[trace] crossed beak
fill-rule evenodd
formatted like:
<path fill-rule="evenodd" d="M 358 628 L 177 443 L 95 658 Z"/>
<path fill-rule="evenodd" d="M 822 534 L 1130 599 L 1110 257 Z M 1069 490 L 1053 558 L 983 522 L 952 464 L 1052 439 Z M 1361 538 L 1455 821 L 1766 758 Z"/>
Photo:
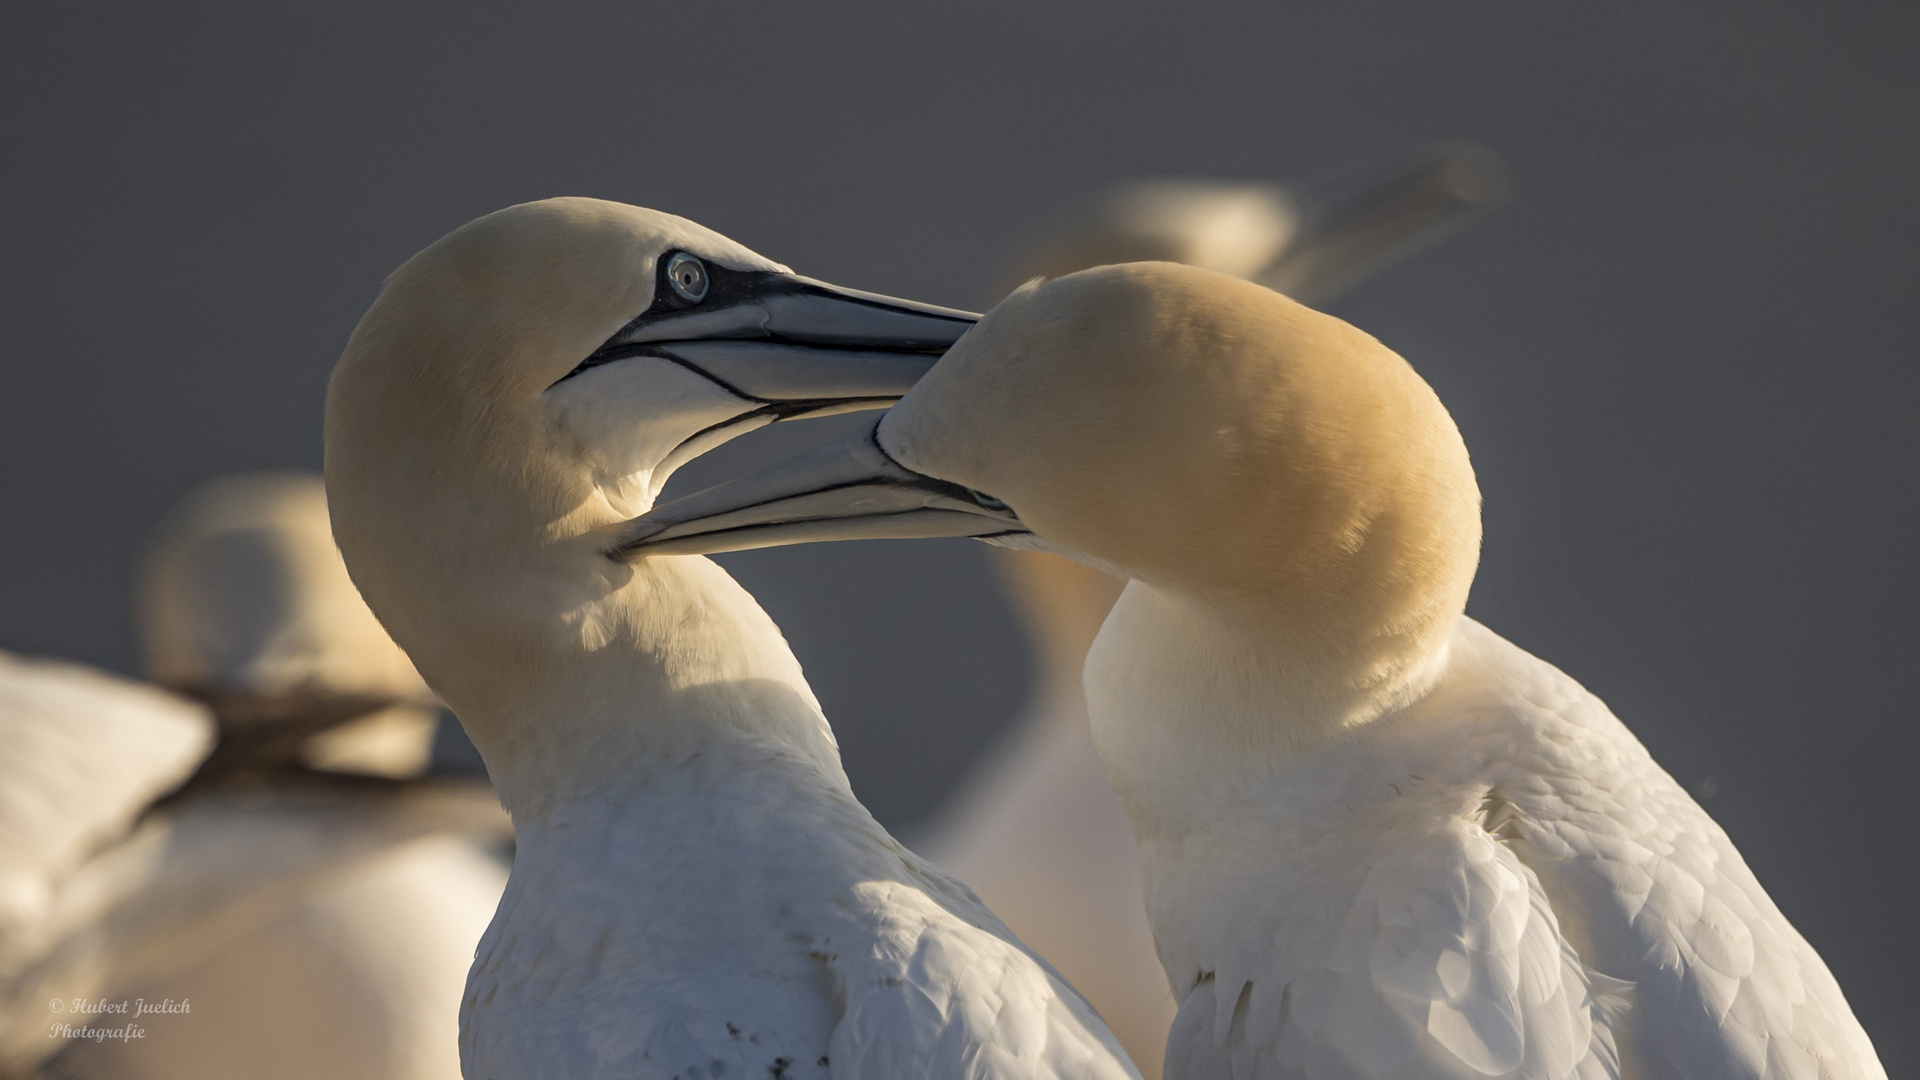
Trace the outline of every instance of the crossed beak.
<path fill-rule="evenodd" d="M 1011 508 L 987 495 L 907 469 L 889 456 L 879 443 L 877 419 L 845 437 L 756 473 L 659 506 L 623 526 L 609 556 L 625 560 L 659 554 L 703 554 L 824 541 L 877 538 L 973 537 L 984 539 L 1028 533 Z"/>
<path fill-rule="evenodd" d="M 638 320 L 594 356 L 661 355 L 686 364 L 762 407 L 717 427 L 715 443 L 752 426 L 790 417 L 884 407 L 899 398 L 978 316 L 855 292 L 781 274 L 738 274 L 743 299 L 734 306 L 706 307 L 655 323 Z M 660 506 L 621 527 L 608 555 L 629 560 L 652 554 L 701 554 L 832 540 L 968 536 L 986 539 L 1030 532 L 1010 507 L 990 496 L 907 469 L 886 453 L 878 437 L 878 419 L 846 437 L 752 475 Z M 1304 220 L 1299 236 L 1276 262 L 1256 276 L 1262 283 L 1311 300 L 1331 296 L 1443 235 L 1502 197 L 1501 167 L 1489 151 L 1452 144 L 1389 164 L 1340 176 L 1291 194 Z M 695 439 L 686 458 L 713 445 Z"/>

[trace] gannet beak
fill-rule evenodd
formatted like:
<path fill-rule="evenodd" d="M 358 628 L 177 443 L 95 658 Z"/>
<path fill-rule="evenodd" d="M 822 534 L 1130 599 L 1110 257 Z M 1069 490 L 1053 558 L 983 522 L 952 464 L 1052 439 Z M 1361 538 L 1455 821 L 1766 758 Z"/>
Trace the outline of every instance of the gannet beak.
<path fill-rule="evenodd" d="M 877 440 L 878 419 L 847 436 L 755 474 L 662 505 L 624 525 L 608 556 L 625 561 L 652 555 L 702 554 L 825 541 L 874 538 L 993 537 L 1029 532 L 1006 505 L 970 489 L 908 470 L 888 455 Z"/>
<path fill-rule="evenodd" d="M 976 314 L 839 287 L 789 273 L 739 270 L 702 262 L 698 299 L 689 300 L 668 286 L 668 258 L 662 258 L 657 300 L 554 385 L 601 365 L 635 357 L 659 357 L 695 371 L 746 401 L 763 406 L 751 414 L 761 422 L 883 407 L 900 398 L 978 318 Z"/>

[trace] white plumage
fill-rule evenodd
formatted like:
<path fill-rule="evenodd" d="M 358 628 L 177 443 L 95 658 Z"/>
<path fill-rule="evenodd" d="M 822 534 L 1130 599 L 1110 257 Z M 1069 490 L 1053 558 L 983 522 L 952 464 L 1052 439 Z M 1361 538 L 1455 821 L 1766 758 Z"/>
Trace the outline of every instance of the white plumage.
<path fill-rule="evenodd" d="M 154 675 L 214 702 L 216 709 L 67 663 L 0 661 L 0 874 L 9 903 L 0 931 L 0 986 L 6 1066 L 22 1070 L 55 1055 L 54 1072 L 73 1078 L 365 1077 L 416 1080 L 457 1077 L 457 1008 L 467 968 L 507 874 L 490 847 L 504 837 L 504 820 L 485 785 L 439 779 L 409 784 L 309 772 L 296 767 L 301 756 L 354 770 L 406 775 L 420 768 L 433 715 L 427 690 L 358 598 L 332 545 L 319 477 L 273 474 L 222 479 L 196 492 L 174 514 L 143 575 L 143 639 Z M 138 1038 L 65 1037 L 85 1025 L 139 1029 Z M 127 1013 L 77 1014 L 75 999 L 134 1003 Z M 185 1003 L 188 1011 L 135 1015 L 140 1001 Z M 341 717 L 374 714 L 313 736 Z M 154 805 L 191 776 L 191 790 Z M 224 755 L 209 761 L 218 727 Z"/>
<path fill-rule="evenodd" d="M 1129 825 L 1096 757 L 1080 680 L 1086 653 L 1123 583 L 1118 577 L 1042 552 L 1003 550 L 995 557 L 1036 647 L 1037 690 L 1010 729 L 968 774 L 954 795 L 912 841 L 916 849 L 972 886 L 1025 941 L 1051 960 L 1094 1003 L 1149 1080 L 1157 1080 L 1177 1002 L 1169 991 L 1139 899 L 1140 867 Z M 1486 150 L 1453 145 L 1313 184 L 1286 186 L 1199 180 L 1147 180 L 1119 183 L 1070 208 L 1024 246 L 997 296 L 1036 276 L 1056 277 L 1098 264 L 1161 260 L 1197 265 L 1261 282 L 1302 300 L 1326 300 L 1452 229 L 1499 197 L 1498 161 Z"/>
<path fill-rule="evenodd" d="M 1602 705 L 1567 677 L 1463 617 L 1480 541 L 1479 494 L 1463 442 L 1441 403 L 1405 362 L 1362 332 L 1259 287 L 1192 267 L 1151 263 L 1099 268 L 1020 290 L 981 321 L 880 423 L 841 444 L 651 512 L 628 530 L 645 551 L 685 551 L 867 535 L 974 535 L 1068 553 L 1131 578 L 1087 657 L 1086 684 L 1094 742 L 1138 843 L 1157 950 L 1181 1005 L 1166 1048 L 1171 1080 L 1279 1080 L 1881 1078 L 1885 1073 L 1829 971 L 1763 892 L 1725 835 Z"/>
<path fill-rule="evenodd" d="M 507 872 L 498 858 L 472 839 L 491 822 L 452 820 L 414 835 L 382 835 L 377 822 L 355 818 L 363 796 L 313 810 L 336 829 L 365 831 L 373 840 L 324 872 L 305 875 L 285 893 L 224 917 L 196 960 L 169 965 L 158 977 L 105 990 L 115 1000 L 191 1002 L 193 1012 L 138 1018 L 145 1031 L 138 1041 L 76 1042 L 59 1060 L 60 1076 L 166 1080 L 271 1077 L 300 1080 L 344 1077 L 421 1080 L 458 1077 L 457 1026 L 460 993 L 474 948 L 497 902 Z M 270 811 L 265 818 L 282 826 L 248 840 L 228 823 L 216 840 L 225 859 L 263 858 L 267 849 L 300 845 L 304 838 Z M 257 814 L 258 807 L 232 807 L 229 818 Z M 297 804 L 298 798 L 280 794 L 275 802 Z"/>
<path fill-rule="evenodd" d="M 974 770 L 914 848 L 971 886 L 992 909 L 1086 993 L 1146 1076 L 1156 1076 L 1176 1006 L 1157 958 L 1140 895 L 1140 870 L 1130 828 L 1094 753 L 1078 674 L 1085 640 L 1072 662 L 1071 687 L 1049 678 L 1016 726 Z M 1022 567 L 1020 572 L 1060 574 L 1053 566 Z M 1059 560 L 1034 553 L 1008 553 L 1015 558 Z M 1093 612 L 1093 626 L 1105 612 Z"/>
<path fill-rule="evenodd" d="M 47 919 L 58 883 L 99 849 L 121 839 L 153 800 L 184 781 L 210 749 L 215 737 L 213 719 L 203 708 L 172 695 L 75 664 L 0 655 L 0 743 L 8 748 L 0 763 L 0 865 L 0 943 L 15 948 L 23 932 Z"/>
<path fill-rule="evenodd" d="M 471 733 L 517 826 L 516 866 L 469 980 L 461 1034 L 468 1077 L 966 1076 L 1114 1078 L 1137 1076 L 1095 1013 L 961 886 L 896 844 L 851 795 L 828 725 L 776 626 L 724 572 L 705 559 L 627 559 L 617 535 L 682 461 L 730 436 L 789 415 L 876 406 L 898 397 L 972 317 L 813 283 L 689 221 L 619 204 L 565 198 L 511 208 L 460 228 L 397 270 L 355 333 L 329 387 L 326 468 L 336 536 L 362 593 Z"/>
<path fill-rule="evenodd" d="M 1156 871 L 1150 901 L 1170 970 L 1202 974 L 1185 998 L 1168 1046 L 1169 1075 L 1200 1078 L 1320 1076 L 1761 1077 L 1885 1076 L 1826 966 L 1773 905 L 1724 834 L 1603 704 L 1570 678 L 1470 620 L 1462 618 L 1438 683 L 1419 703 L 1375 721 L 1340 744 L 1270 769 L 1257 782 L 1258 795 L 1184 808 L 1224 822 L 1201 843 L 1155 831 L 1142 836 Z"/>
<path fill-rule="evenodd" d="M 610 1076 L 617 1069 L 710 1077 L 771 1073 L 789 1077 L 1124 1076 L 1104 1028 L 1074 993 L 1027 953 L 969 891 L 895 843 L 850 796 L 841 777 L 824 775 L 814 762 L 769 748 L 707 751 L 522 830 L 514 876 L 469 985 L 468 1060 L 483 1069 L 543 1062 L 553 1075 Z"/>
<path fill-rule="evenodd" d="M 160 691 L 73 664 L 0 655 L 0 801 L 0 1071 L 25 1071 L 59 1050 L 61 1041 L 48 1038 L 52 1023 L 59 1020 L 48 999 L 95 995 L 110 978 L 110 967 L 118 958 L 74 941 L 137 887 L 140 866 L 104 873 L 99 853 L 122 847 L 150 802 L 183 781 L 204 757 L 214 738 L 213 719 L 200 707 Z"/>
<path fill-rule="evenodd" d="M 307 897 L 356 876 L 362 863 L 439 833 L 485 831 L 496 812 L 458 792 L 430 788 L 382 794 L 315 788 L 251 796 L 207 793 L 153 811 L 148 804 L 191 774 L 211 744 L 213 723 L 199 707 L 159 691 L 71 664 L 0 658 L 0 733 L 9 751 L 0 761 L 0 836 L 5 837 L 6 912 L 0 932 L 0 1066 L 24 1072 L 67 1045 L 55 1025 L 121 1027 L 118 1014 L 74 1015 L 73 1000 L 197 997 L 198 1014 L 129 1018 L 152 1030 L 155 1039 L 111 1047 L 84 1042 L 59 1060 L 64 1075 L 310 1075 L 259 1030 L 218 1026 L 222 1005 L 258 1008 L 261 982 L 250 964 L 228 964 L 231 982 L 213 983 L 186 975 L 220 955 L 249 957 L 262 945 L 263 930 L 301 907 Z M 314 1029 L 357 1040 L 367 1031 L 329 1028 L 327 985 L 305 982 L 278 1000 Z M 182 1062 L 239 1061 L 245 1067 L 232 1072 L 173 1071 Z M 388 895 L 377 917 L 391 924 L 399 898 Z M 410 1000 L 402 1017 L 434 1007 Z M 435 912 L 442 923 L 457 921 L 457 909 Z M 450 1024 L 439 1035 L 446 1046 L 454 1035 Z M 360 1075 L 424 1075 L 410 1072 L 373 1072 Z M 450 1021 L 453 999 L 440 1006 Z M 188 1040 L 168 1047 L 168 1035 Z"/>

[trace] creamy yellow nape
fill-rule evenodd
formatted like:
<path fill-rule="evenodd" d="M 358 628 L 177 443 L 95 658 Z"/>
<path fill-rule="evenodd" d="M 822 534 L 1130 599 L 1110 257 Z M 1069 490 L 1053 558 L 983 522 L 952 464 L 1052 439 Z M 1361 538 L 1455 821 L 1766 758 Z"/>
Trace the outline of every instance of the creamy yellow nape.
<path fill-rule="evenodd" d="M 762 679 L 789 690 L 805 707 L 752 713 L 754 724 L 797 724 L 795 744 L 819 748 L 825 726 L 777 629 L 722 572 L 704 560 L 658 560 L 632 566 L 606 558 L 601 530 L 647 508 L 655 486 L 649 471 L 669 449 L 594 440 L 547 390 L 650 303 L 655 255 L 686 247 L 737 268 L 785 273 L 787 269 L 691 221 L 649 210 L 591 199 L 563 198 L 508 208 L 458 228 L 399 267 L 355 330 L 328 386 L 325 475 L 335 535 L 353 578 L 379 618 L 465 725 L 516 818 L 558 789 L 550 781 L 564 773 L 579 791 L 618 771 L 627 759 L 606 749 L 607 732 L 580 728 L 595 714 L 586 694 L 654 693 L 658 688 L 629 686 L 634 679 L 674 680 L 678 671 L 699 670 L 705 679 Z M 689 397 L 682 417 L 665 395 L 648 403 L 650 431 L 687 425 L 674 441 L 738 411 L 740 399 L 713 390 L 723 407 Z M 703 620 L 729 621 L 702 598 L 711 586 L 746 612 L 739 652 L 704 655 Z M 638 668 L 626 660 L 636 648 L 656 655 Z M 833 757 L 830 736 L 817 754 Z"/>
<path fill-rule="evenodd" d="M 1121 571 L 1136 581 L 1115 615 L 1146 605 L 1160 610 L 1148 622 L 1180 630 L 1096 649 L 1088 682 L 1106 694 L 1175 663 L 1212 668 L 1227 685 L 1275 682 L 1299 705 L 1299 731 L 1248 718 L 1284 739 L 1364 721 L 1416 695 L 1433 674 L 1467 598 L 1480 544 L 1479 497 L 1466 449 L 1443 404 L 1404 360 L 1350 324 L 1228 275 L 1168 262 L 1099 267 L 1022 289 L 988 314 L 885 419 L 880 440 L 903 465 L 1001 498 L 1047 544 Z M 1258 654 L 1234 644 L 1257 629 Z"/>

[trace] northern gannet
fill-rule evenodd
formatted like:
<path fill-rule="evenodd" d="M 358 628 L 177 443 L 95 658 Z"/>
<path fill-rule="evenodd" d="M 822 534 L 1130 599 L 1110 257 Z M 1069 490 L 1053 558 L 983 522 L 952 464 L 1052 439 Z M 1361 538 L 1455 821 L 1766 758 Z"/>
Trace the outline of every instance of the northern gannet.
<path fill-rule="evenodd" d="M 502 905 L 479 948 L 462 1012 L 462 1057 L 468 1077 L 974 1076 L 1119 1078 L 1137 1075 L 1094 1011 L 959 884 L 899 846 L 852 796 L 828 725 L 779 631 L 745 592 L 705 558 L 610 558 L 619 528 L 648 508 L 674 467 L 727 437 L 781 418 L 890 404 L 972 323 L 975 316 L 836 288 L 805 278 L 683 218 L 592 199 L 556 199 L 509 208 L 456 229 L 396 270 L 352 337 L 329 385 L 325 466 L 337 540 L 369 604 L 472 735 L 516 828 L 516 860 Z"/>
<path fill-rule="evenodd" d="M 1118 182 L 1066 207 L 1017 248 L 999 296 L 1036 275 L 1055 277 L 1099 265 L 1146 261 L 1176 262 L 1208 268 L 1262 284 L 1306 304 L 1322 303 L 1437 242 L 1506 197 L 1506 167 L 1492 150 L 1470 143 L 1444 143 L 1382 161 L 1285 184 L 1194 178 L 1141 179 Z"/>
<path fill-rule="evenodd" d="M 316 769 L 404 778 L 426 770 L 439 707 L 430 690 L 359 597 L 333 542 L 321 476 L 295 472 L 233 474 L 207 482 L 186 495 L 155 532 L 138 578 L 136 613 L 143 672 L 154 683 L 209 704 L 222 724 L 220 748 L 235 768 L 252 769 L 305 765 Z"/>
<path fill-rule="evenodd" d="M 1465 446 L 1445 408 L 1409 365 L 1363 332 L 1260 287 L 1206 270 L 1152 263 L 1094 269 L 1021 290 L 993 311 L 884 419 L 840 444 L 663 507 L 626 530 L 622 548 L 667 553 L 872 535 L 975 535 L 1063 552 L 1131 579 L 1087 659 L 1086 682 L 1096 745 L 1140 847 L 1155 941 L 1181 1002 L 1165 1058 L 1167 1077 L 1884 1078 L 1885 1072 L 1830 972 L 1767 896 L 1725 834 L 1600 702 L 1570 678 L 1463 615 L 1480 545 L 1479 495 Z"/>
<path fill-rule="evenodd" d="M 131 889 L 116 888 L 117 879 L 138 874 L 124 871 L 96 884 L 103 856 L 126 846 L 150 804 L 184 781 L 211 749 L 216 734 L 212 716 L 200 706 L 160 690 L 76 664 L 0 655 L 0 823 L 0 1075 L 28 1074 L 60 1050 L 65 1040 L 49 1038 L 50 999 L 96 994 L 116 957 L 87 943 L 62 947 L 69 938 L 88 936 L 97 917 Z"/>
<path fill-rule="evenodd" d="M 995 561 L 1035 646 L 1036 688 L 1027 705 L 932 820 L 907 839 L 914 849 L 965 882 L 1031 947 L 1046 957 L 1094 1004 L 1148 1080 L 1157 1080 L 1176 1003 L 1160 965 L 1140 897 L 1140 868 L 1129 824 L 1096 757 L 1080 678 L 1088 649 L 1124 584 L 1122 579 L 1049 553 L 999 548 Z M 1118 183 L 1071 207 L 1022 246 L 996 298 L 1034 276 L 1057 277 L 1099 264 L 1163 260 L 1200 266 L 1267 284 L 1305 303 L 1323 301 L 1451 231 L 1499 199 L 1502 189 L 1499 159 L 1483 148 L 1445 144 L 1386 163 L 1287 185 L 1195 179 L 1134 180 Z"/>
<path fill-rule="evenodd" d="M 344 793 L 319 789 L 284 792 L 270 800 L 219 788 L 153 805 L 191 777 L 213 746 L 215 720 L 203 707 L 155 688 L 60 661 L 0 658 L 0 860 L 0 1075 L 31 1074 L 91 1026 L 113 1030 L 130 1021 L 149 1030 L 131 1049 L 140 1069 L 90 1066 L 93 1043 L 56 1060 L 61 1075 L 256 1075 L 261 1072 L 168 1072 L 171 1065 L 218 1060 L 223 1032 L 211 1032 L 195 1058 L 138 1052 L 183 1034 L 192 1014 L 161 1017 L 86 1013 L 73 1002 L 124 1001 L 196 967 L 286 914 L 323 884 L 418 838 L 487 827 L 472 800 L 437 791 Z M 250 1063 L 272 1075 L 309 1076 L 283 1047 Z M 254 1033 L 238 1032 L 234 1046 L 251 1046 Z"/>
<path fill-rule="evenodd" d="M 197 823 L 201 847 L 235 860 L 256 857 L 260 846 L 297 846 L 319 828 L 347 853 L 322 855 L 327 867 L 215 930 L 204 945 L 142 972 L 118 972 L 95 996 L 190 1003 L 191 1012 L 146 1018 L 139 1040 L 76 1040 L 57 1063 L 61 1076 L 134 1080 L 358 1077 L 370 1080 L 451 1080 L 459 1076 L 457 1016 L 472 951 L 503 891 L 507 870 L 493 850 L 505 832 L 485 784 L 439 778 L 401 785 L 328 774 L 350 773 L 404 780 L 424 771 L 439 704 L 360 599 L 333 544 L 322 479 L 302 472 L 223 476 L 188 494 L 158 531 L 140 573 L 138 619 L 145 672 L 152 681 L 208 704 L 220 725 L 220 744 L 162 816 Z M 470 818 L 433 831 L 352 836 L 383 805 L 422 798 L 466 803 Z M 274 828 L 288 812 L 300 812 L 297 829 Z"/>

